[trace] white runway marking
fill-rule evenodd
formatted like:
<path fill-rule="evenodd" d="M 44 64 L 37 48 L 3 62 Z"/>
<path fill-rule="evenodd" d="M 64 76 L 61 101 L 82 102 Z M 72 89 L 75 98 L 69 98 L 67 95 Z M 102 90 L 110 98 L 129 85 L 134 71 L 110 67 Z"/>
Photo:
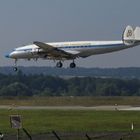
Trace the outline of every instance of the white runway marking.
<path fill-rule="evenodd" d="M 90 107 L 80 106 L 12 106 L 2 105 L 1 104 L 0 109 L 6 109 L 13 110 L 11 109 L 15 110 L 13 109 L 22 110 L 41 110 L 39 109 L 46 110 L 106 110 L 104 111 L 115 110 L 130 111 L 140 111 L 140 107 L 136 107 L 125 105 L 121 105 L 115 106 L 117 105 L 112 106 L 108 105 L 110 106 L 94 106 Z"/>
<path fill-rule="evenodd" d="M 132 107 L 128 108 L 122 109 L 120 110 L 129 111 L 140 111 L 140 107 Z"/>

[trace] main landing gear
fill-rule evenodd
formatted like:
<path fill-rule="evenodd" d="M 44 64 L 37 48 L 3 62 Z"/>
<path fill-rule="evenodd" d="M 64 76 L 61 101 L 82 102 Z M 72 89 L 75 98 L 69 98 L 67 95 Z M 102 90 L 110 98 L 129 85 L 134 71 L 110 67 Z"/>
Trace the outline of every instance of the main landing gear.
<path fill-rule="evenodd" d="M 56 67 L 61 68 L 63 65 L 64 64 L 60 61 L 56 63 Z"/>
<path fill-rule="evenodd" d="M 69 66 L 71 67 L 69 68 L 75 68 L 76 66 L 75 61 L 74 63 L 74 58 L 72 64 L 71 62 Z"/>
<path fill-rule="evenodd" d="M 70 64 L 70 68 L 75 68 L 76 66 L 77 65 L 73 62 L 71 63 Z"/>
<path fill-rule="evenodd" d="M 63 67 L 63 63 L 60 61 L 56 63 L 56 67 L 61 68 Z M 74 62 L 70 63 L 69 67 L 71 68 L 75 68 L 76 66 L 75 62 L 73 61 Z"/>

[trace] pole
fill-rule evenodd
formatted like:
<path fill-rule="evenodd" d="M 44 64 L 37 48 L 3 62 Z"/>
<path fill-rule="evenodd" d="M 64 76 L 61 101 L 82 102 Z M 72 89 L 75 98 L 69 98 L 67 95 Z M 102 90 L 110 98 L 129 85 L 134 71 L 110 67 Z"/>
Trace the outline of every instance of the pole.
<path fill-rule="evenodd" d="M 32 137 L 31 136 L 25 128 L 23 128 L 23 130 L 30 140 L 32 140 Z"/>
<path fill-rule="evenodd" d="M 91 139 L 88 135 L 89 134 L 84 135 L 86 136 L 88 140 L 92 140 Z"/>
<path fill-rule="evenodd" d="M 19 131 L 21 130 L 17 129 L 17 140 L 19 140 Z"/>
<path fill-rule="evenodd" d="M 55 131 L 52 131 L 52 132 L 56 137 L 58 140 L 62 140 L 60 138 Z"/>

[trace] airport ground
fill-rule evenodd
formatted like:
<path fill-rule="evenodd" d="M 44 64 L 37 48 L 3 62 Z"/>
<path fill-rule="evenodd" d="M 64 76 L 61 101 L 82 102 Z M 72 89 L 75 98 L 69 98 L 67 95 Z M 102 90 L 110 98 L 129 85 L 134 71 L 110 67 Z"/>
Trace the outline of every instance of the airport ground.
<path fill-rule="evenodd" d="M 120 96 L 116 97 L 104 97 L 102 96 L 98 97 L 94 96 L 80 97 L 76 97 L 72 96 L 68 97 L 41 97 L 35 96 L 37 97 L 0 97 L 0 105 L 18 106 L 82 106 L 86 107 L 99 106 L 117 105 L 121 105 L 136 106 L 140 106 L 140 97 L 138 96 L 134 96 L 124 97 Z"/>
<path fill-rule="evenodd" d="M 139 110 L 131 111 L 128 109 L 121 109 L 125 107 L 130 108 L 132 107 L 135 108 L 139 107 L 140 98 L 136 97 L 114 97 L 116 98 L 108 97 L 57 97 L 39 98 L 36 97 L 32 98 L 20 99 L 18 98 L 0 99 L 1 108 L 0 111 L 0 131 L 6 135 L 7 140 L 9 135 L 11 140 L 15 138 L 16 131 L 10 127 L 9 116 L 14 114 L 18 114 L 22 116 L 23 126 L 25 128 L 36 138 L 40 139 L 57 139 L 51 134 L 52 130 L 54 130 L 64 139 L 68 139 L 73 138 L 73 134 L 76 140 L 78 140 L 78 135 L 80 140 L 87 138 L 83 136 L 87 133 L 94 139 L 96 138 L 99 139 L 114 139 L 113 137 L 118 139 L 122 136 L 128 140 L 133 138 L 136 140 L 140 138 L 140 120 L 139 118 L 140 114 Z M 134 133 L 131 132 L 131 128 L 132 122 L 134 125 Z M 43 106 L 45 108 L 39 108 Z"/>

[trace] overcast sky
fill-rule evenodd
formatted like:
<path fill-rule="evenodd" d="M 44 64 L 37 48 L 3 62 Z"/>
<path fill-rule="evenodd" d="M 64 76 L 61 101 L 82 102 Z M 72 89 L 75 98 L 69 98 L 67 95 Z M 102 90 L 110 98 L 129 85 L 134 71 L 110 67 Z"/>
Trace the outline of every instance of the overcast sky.
<path fill-rule="evenodd" d="M 122 35 L 124 28 L 128 25 L 136 26 L 140 25 L 140 0 L 0 0 L 0 66 L 6 66 L 13 65 L 15 62 L 3 56 L 13 50 L 13 48 L 20 47 L 20 46 L 30 44 L 34 41 L 53 42 L 57 41 L 61 41 L 102 40 L 121 40 Z M 77 65 L 81 67 L 132 67 L 130 66 L 140 67 L 140 45 L 134 48 L 113 53 L 89 57 L 90 58 L 76 60 Z M 30 62 L 24 60 L 18 62 L 19 65 L 30 66 L 55 66 L 55 62 L 54 64 L 53 61 L 44 61 L 40 60 L 37 62 L 32 61 Z M 66 62 L 63 64 L 67 67 L 70 62 Z"/>

